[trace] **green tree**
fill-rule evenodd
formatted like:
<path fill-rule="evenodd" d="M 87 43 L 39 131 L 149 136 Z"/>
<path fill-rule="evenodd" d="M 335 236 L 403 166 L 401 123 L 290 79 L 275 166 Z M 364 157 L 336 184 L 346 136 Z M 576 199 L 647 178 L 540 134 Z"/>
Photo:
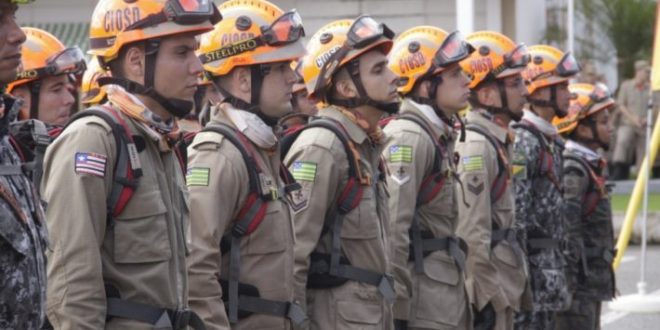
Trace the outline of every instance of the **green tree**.
<path fill-rule="evenodd" d="M 656 8 L 656 0 L 575 0 L 575 14 L 585 22 L 585 31 L 579 35 L 575 35 L 575 40 L 578 58 L 585 60 L 604 60 L 615 54 L 610 48 L 610 44 L 598 43 L 598 35 L 604 35 L 616 49 L 618 75 L 619 81 L 633 75 L 635 61 L 639 59 L 651 59 Z M 566 39 L 566 10 L 565 6 L 549 8 L 548 15 L 553 15 L 555 19 L 549 21 L 543 41 L 563 47 Z"/>
<path fill-rule="evenodd" d="M 595 28 L 602 30 L 617 50 L 617 61 L 619 78 L 632 77 L 634 69 L 634 62 L 639 59 L 650 59 L 652 53 L 654 25 L 656 9 L 656 0 L 580 0 L 576 2 L 577 10 L 586 18 L 591 18 Z"/>

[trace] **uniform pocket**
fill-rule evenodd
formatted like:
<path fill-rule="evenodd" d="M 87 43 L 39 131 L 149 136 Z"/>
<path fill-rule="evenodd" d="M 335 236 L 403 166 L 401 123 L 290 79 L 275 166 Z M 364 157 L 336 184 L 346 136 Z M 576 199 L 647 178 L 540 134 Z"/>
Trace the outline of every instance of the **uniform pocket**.
<path fill-rule="evenodd" d="M 270 203 L 265 217 L 255 231 L 246 237 L 245 255 L 257 255 L 281 252 L 286 249 L 286 241 L 285 243 L 286 231 L 289 229 L 285 212 L 281 208 L 287 206 L 283 203 L 277 201 Z"/>
<path fill-rule="evenodd" d="M 160 190 L 150 190 L 133 195 L 130 201 L 122 213 L 114 222 L 114 262 L 127 264 L 163 261 L 171 258 L 172 254 L 168 231 L 168 222 L 166 218 L 167 209 L 163 201 Z"/>
<path fill-rule="evenodd" d="M 417 281 L 415 297 L 416 308 L 414 308 L 417 318 L 454 326 L 458 325 L 462 318 L 466 307 L 466 296 L 462 285 L 459 285 L 461 273 L 458 270 L 452 258 L 446 255 L 445 251 L 439 251 L 425 258 L 424 267 L 424 274 L 417 275 Z"/>
<path fill-rule="evenodd" d="M 372 239 L 377 237 L 379 232 L 378 228 L 379 220 L 377 209 L 377 204 L 373 188 L 368 186 L 363 186 L 363 192 L 362 199 L 357 207 L 346 215 L 344 216 L 341 234 L 341 238 L 352 239 Z"/>
<path fill-rule="evenodd" d="M 380 330 L 384 328 L 381 322 L 383 317 L 382 313 L 383 313 L 381 305 L 371 304 L 362 302 L 340 301 L 337 304 L 337 313 L 335 329 L 341 329 Z"/>
<path fill-rule="evenodd" d="M 514 267 L 519 267 L 519 262 L 518 257 L 514 251 L 514 247 L 506 240 L 500 241 L 492 251 L 492 252 L 496 259 L 509 266 Z"/>

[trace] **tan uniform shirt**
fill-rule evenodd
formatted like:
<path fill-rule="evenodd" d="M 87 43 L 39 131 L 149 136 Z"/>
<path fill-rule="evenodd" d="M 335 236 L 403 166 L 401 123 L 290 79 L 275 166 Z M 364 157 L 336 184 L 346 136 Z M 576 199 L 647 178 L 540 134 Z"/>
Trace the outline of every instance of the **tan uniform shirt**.
<path fill-rule="evenodd" d="M 294 222 L 296 235 L 294 279 L 296 299 L 307 306 L 307 312 L 311 322 L 311 329 L 354 329 L 360 327 L 379 329 L 389 329 L 392 323 L 391 309 L 375 286 L 353 281 L 331 289 L 306 289 L 307 277 L 310 264 L 310 254 L 315 251 L 330 253 L 330 235 L 321 235 L 325 218 L 330 209 L 337 207 L 335 203 L 347 182 L 349 165 L 344 147 L 334 133 L 324 128 L 311 128 L 302 132 L 292 146 L 285 159 L 285 163 L 302 186 L 301 194 L 297 199 L 299 206 L 294 208 Z M 337 108 L 329 107 L 318 112 L 320 116 L 334 119 L 341 123 L 358 149 L 363 176 L 371 176 L 373 184 L 364 186 L 362 198 L 358 206 L 344 216 L 341 238 L 342 250 L 353 266 L 379 273 L 388 272 L 387 235 L 388 218 L 385 183 L 379 177 L 378 167 L 382 146 L 373 144 L 363 129 L 342 114 Z"/>
<path fill-rule="evenodd" d="M 644 84 L 641 89 L 636 83 L 634 79 L 629 79 L 622 83 L 618 94 L 617 103 L 626 107 L 631 114 L 642 118 L 646 118 L 649 98 L 649 84 Z M 660 104 L 660 96 L 658 93 L 654 93 L 654 103 L 655 115 Z M 623 124 L 629 126 L 637 126 L 631 122 L 626 116 L 623 116 Z"/>
<path fill-rule="evenodd" d="M 117 146 L 110 126 L 99 117 L 85 117 L 74 122 L 49 146 L 45 158 L 41 191 L 43 199 L 48 203 L 47 214 L 52 250 L 48 252 L 48 318 L 56 329 L 150 329 L 154 326 L 125 319 L 114 318 L 106 323 L 106 294 L 104 283 L 115 287 L 123 300 L 174 309 L 187 307 L 187 280 L 185 264 L 186 245 L 184 232 L 188 219 L 187 193 L 180 163 L 172 150 L 159 150 L 159 145 L 142 125 L 122 114 L 132 134 L 141 137 L 145 143 L 145 148 L 139 154 L 143 175 L 135 192 L 123 211 L 111 224 L 106 221 L 106 200 L 111 190 Z M 105 159 L 104 176 L 80 172 L 77 158 L 86 154 L 92 154 Z"/>
<path fill-rule="evenodd" d="M 387 145 L 383 153 L 389 169 L 388 186 L 390 193 L 389 207 L 391 218 L 391 260 L 396 281 L 397 301 L 394 306 L 394 318 L 408 320 L 408 325 L 412 327 L 435 329 L 464 329 L 468 328 L 470 310 L 462 274 L 447 250 L 433 252 L 424 259 L 424 274 L 416 273 L 413 262 L 408 258 L 414 254 L 409 247 L 410 241 L 409 230 L 413 221 L 413 216 L 417 216 L 421 229 L 431 231 L 436 239 L 454 235 L 458 219 L 456 204 L 457 200 L 454 189 L 455 182 L 452 175 L 455 171 L 453 152 L 454 146 L 454 138 L 453 129 L 441 121 L 430 106 L 418 104 L 405 98 L 399 114 L 412 114 L 423 120 L 447 148 L 442 157 L 442 171 L 446 171 L 445 181 L 440 191 L 431 201 L 418 207 L 417 214 L 415 212 L 418 195 L 423 180 L 433 173 L 436 150 L 431 136 L 417 124 L 407 119 L 396 119 L 389 123 L 384 130 L 388 137 Z"/>
<path fill-rule="evenodd" d="M 221 298 L 223 294 L 219 282 L 220 277 L 228 280 L 229 252 L 220 250 L 220 243 L 223 235 L 231 230 L 238 213 L 244 205 L 249 192 L 247 166 L 238 149 L 221 135 L 214 132 L 202 132 L 197 135 L 188 150 L 188 163 L 191 212 L 191 254 L 189 258 L 190 294 L 190 307 L 203 318 L 208 329 L 230 329 L 224 305 Z M 240 241 L 240 282 L 258 287 L 261 298 L 279 301 L 293 301 L 293 227 L 287 203 L 282 199 L 269 202 L 266 215 L 256 230 Z M 265 176 L 263 182 L 271 182 L 267 186 L 278 189 L 284 185 L 279 176 L 280 160 L 278 153 L 260 148 L 251 141 L 254 156 Z M 290 322 L 285 318 L 259 314 L 254 314 L 239 321 L 232 329 L 290 329 Z M 223 110 L 213 107 L 210 125 L 221 122 L 235 127 Z M 191 181 L 190 172 L 206 173 L 206 180 L 198 175 Z"/>
<path fill-rule="evenodd" d="M 464 186 L 467 206 L 463 203 L 458 203 L 459 219 L 457 234 L 467 241 L 469 250 L 466 266 L 467 281 L 466 285 L 471 302 L 479 311 L 491 301 L 497 312 L 509 307 L 519 311 L 523 295 L 527 287 L 527 275 L 525 263 L 514 250 L 516 246 L 505 240 L 501 242 L 491 249 L 491 237 L 494 224 L 501 229 L 512 228 L 514 219 L 514 190 L 510 179 L 502 196 L 495 202 L 491 201 L 491 186 L 496 178 L 498 171 L 497 151 L 483 135 L 467 130 L 465 143 L 457 142 L 456 149 L 460 157 L 457 170 Z M 488 118 L 478 110 L 473 110 L 466 115 L 468 124 L 473 124 L 488 132 L 507 146 L 506 155 L 509 160 L 512 151 L 507 129 L 500 126 Z M 461 193 L 461 188 L 457 186 L 457 193 Z"/>

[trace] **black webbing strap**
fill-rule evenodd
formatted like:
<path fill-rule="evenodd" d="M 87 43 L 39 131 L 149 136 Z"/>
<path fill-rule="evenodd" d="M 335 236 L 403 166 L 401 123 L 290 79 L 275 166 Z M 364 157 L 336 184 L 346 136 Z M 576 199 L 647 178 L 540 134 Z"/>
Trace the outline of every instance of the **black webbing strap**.
<path fill-rule="evenodd" d="M 153 325 L 155 329 L 173 329 L 175 330 L 191 328 L 195 330 L 205 330 L 206 328 L 202 320 L 196 313 L 189 309 L 179 310 L 168 309 L 140 303 L 133 302 L 116 298 L 108 298 L 107 299 L 107 308 L 106 313 L 107 317 L 114 317 L 133 320 Z"/>
<path fill-rule="evenodd" d="M 432 232 L 427 230 L 421 230 L 416 215 L 409 231 L 411 242 L 409 249 L 409 260 L 413 260 L 416 274 L 422 274 L 424 271 L 424 258 L 433 252 L 444 250 L 450 255 L 461 272 L 465 270 L 465 261 L 468 247 L 466 243 L 460 238 L 456 236 L 434 237 Z"/>
<path fill-rule="evenodd" d="M 332 242 L 330 267 L 329 271 L 330 275 L 339 277 L 376 286 L 383 297 L 390 304 L 394 303 L 395 295 L 393 284 L 393 278 L 387 274 L 382 274 L 345 264 L 340 264 L 341 254 L 341 230 L 343 222 L 343 214 L 338 214 L 334 219 L 334 223 L 332 227 Z"/>
<path fill-rule="evenodd" d="M 507 241 L 511 246 L 511 248 L 515 254 L 519 259 L 518 261 L 523 260 L 524 256 L 521 248 L 518 241 L 514 230 L 510 228 L 501 229 L 497 229 L 493 228 L 491 235 L 491 249 L 494 249 L 497 245 L 503 241 Z"/>

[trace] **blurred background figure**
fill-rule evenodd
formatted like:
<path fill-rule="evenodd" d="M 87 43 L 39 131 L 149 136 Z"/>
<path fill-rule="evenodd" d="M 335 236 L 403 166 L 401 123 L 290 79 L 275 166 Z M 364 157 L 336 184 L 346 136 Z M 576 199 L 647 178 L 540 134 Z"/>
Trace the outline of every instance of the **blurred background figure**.
<path fill-rule="evenodd" d="M 646 113 L 649 100 L 650 80 L 650 74 L 651 70 L 648 62 L 644 60 L 639 60 L 634 63 L 635 71 L 635 76 L 631 79 L 626 80 L 621 84 L 618 94 L 618 107 L 620 115 L 619 125 L 616 129 L 616 140 L 612 158 L 611 178 L 614 180 L 624 180 L 629 178 L 631 165 L 635 164 L 637 170 L 645 154 L 645 130 L 647 114 Z M 657 114 L 658 97 L 654 96 L 654 119 Z M 655 175 L 659 174 L 657 163 L 653 170 Z"/>

